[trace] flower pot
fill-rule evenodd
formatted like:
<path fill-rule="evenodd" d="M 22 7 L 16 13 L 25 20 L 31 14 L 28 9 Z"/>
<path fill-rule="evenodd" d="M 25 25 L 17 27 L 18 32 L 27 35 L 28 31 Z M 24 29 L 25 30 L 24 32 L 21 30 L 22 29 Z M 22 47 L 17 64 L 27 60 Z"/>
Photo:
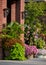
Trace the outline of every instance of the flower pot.
<path fill-rule="evenodd" d="M 32 55 L 34 54 L 30 55 L 26 58 L 31 59 L 35 56 Z"/>

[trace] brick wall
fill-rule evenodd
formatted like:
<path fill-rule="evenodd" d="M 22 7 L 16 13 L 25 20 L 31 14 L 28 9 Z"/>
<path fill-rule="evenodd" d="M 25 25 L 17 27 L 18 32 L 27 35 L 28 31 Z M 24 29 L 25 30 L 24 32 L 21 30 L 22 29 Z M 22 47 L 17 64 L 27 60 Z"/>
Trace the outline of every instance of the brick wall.
<path fill-rule="evenodd" d="M 6 24 L 6 18 L 4 18 L 4 14 L 3 9 L 7 7 L 7 0 L 0 0 L 0 35 L 1 33 L 3 24 Z M 2 40 L 0 38 L 0 58 L 1 60 L 3 56 L 2 49 Z"/>
<path fill-rule="evenodd" d="M 4 13 L 3 9 L 7 8 L 7 0 L 2 0 L 2 24 L 6 24 L 7 22 L 6 23 L 7 19 L 8 18 L 4 17 Z"/>
<path fill-rule="evenodd" d="M 16 1 L 12 1 L 11 6 L 11 21 L 15 21 L 16 19 Z"/>
<path fill-rule="evenodd" d="M 2 29 L 2 0 L 0 0 L 0 33 Z M 0 59 L 2 59 L 2 49 L 1 38 L 0 41 Z"/>
<path fill-rule="evenodd" d="M 24 0 L 17 0 L 17 1 L 11 4 L 11 21 L 15 21 L 15 20 L 21 24 L 24 24 L 24 19 L 22 19 L 22 12 L 24 12 Z M 24 42 L 24 35 L 23 33 L 20 37 L 23 42 Z M 24 26 L 23 25 L 22 30 L 24 30 Z"/>
<path fill-rule="evenodd" d="M 2 25 L 2 0 L 0 0 L 0 31 L 1 33 Z"/>
<path fill-rule="evenodd" d="M 24 0 L 15 0 L 17 1 L 14 0 L 14 2 L 11 0 L 12 1 L 11 6 L 11 21 L 13 21 L 17 20 L 20 24 L 24 24 L 24 19 L 22 19 L 22 13 L 24 10 Z M 4 13 L 3 9 L 7 8 L 7 0 L 0 0 L 0 33 L 1 31 L 4 23 L 6 26 L 7 22 L 7 18 L 5 16 L 4 18 Z M 2 49 L 1 38 L 0 41 L 0 59 L 2 59 L 3 53 L 2 54 Z M 23 42 L 24 42 L 24 35 L 23 33 L 20 37 Z M 24 30 L 24 26 L 23 25 L 22 30 Z"/>
<path fill-rule="evenodd" d="M 24 0 L 20 0 L 20 24 L 24 24 L 24 19 L 22 19 L 22 12 L 24 12 L 24 8 L 25 4 L 24 6 Z M 21 35 L 21 39 L 24 43 L 24 34 Z M 24 25 L 22 28 L 23 32 L 24 30 Z"/>

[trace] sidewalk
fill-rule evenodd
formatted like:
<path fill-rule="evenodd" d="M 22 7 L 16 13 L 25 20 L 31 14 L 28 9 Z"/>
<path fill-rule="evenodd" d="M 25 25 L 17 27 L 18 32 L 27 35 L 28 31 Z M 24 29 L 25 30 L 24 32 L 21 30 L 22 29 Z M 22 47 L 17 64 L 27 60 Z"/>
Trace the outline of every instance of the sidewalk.
<path fill-rule="evenodd" d="M 24 61 L 16 61 L 12 60 L 14 61 L 10 60 L 11 61 L 5 60 L 0 60 L 0 65 L 46 65 L 46 59 L 34 58 L 36 59 L 32 59 Z"/>

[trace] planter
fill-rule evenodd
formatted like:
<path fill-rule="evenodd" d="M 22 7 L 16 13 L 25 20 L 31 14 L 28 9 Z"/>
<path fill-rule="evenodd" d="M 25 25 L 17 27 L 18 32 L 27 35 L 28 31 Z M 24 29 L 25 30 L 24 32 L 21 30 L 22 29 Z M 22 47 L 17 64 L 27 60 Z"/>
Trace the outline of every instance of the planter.
<path fill-rule="evenodd" d="M 43 55 L 39 55 L 36 57 L 40 58 L 43 58 Z"/>
<path fill-rule="evenodd" d="M 39 54 L 44 55 L 46 55 L 46 50 L 44 49 L 39 49 Z"/>
<path fill-rule="evenodd" d="M 34 58 L 33 53 L 32 55 L 30 55 L 26 58 L 30 59 Z"/>
<path fill-rule="evenodd" d="M 9 51 L 7 50 L 5 50 L 5 57 L 8 56 L 9 56 Z"/>
<path fill-rule="evenodd" d="M 39 52 L 36 57 L 39 58 L 46 58 L 46 50 L 44 49 L 39 49 Z"/>
<path fill-rule="evenodd" d="M 37 58 L 46 58 L 46 55 L 38 55 Z"/>

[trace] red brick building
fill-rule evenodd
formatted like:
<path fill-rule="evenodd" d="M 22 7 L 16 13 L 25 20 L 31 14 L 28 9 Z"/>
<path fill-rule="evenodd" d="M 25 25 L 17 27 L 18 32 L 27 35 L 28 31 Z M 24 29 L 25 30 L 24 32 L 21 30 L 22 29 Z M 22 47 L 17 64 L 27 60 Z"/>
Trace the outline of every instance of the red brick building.
<path fill-rule="evenodd" d="M 24 0 L 0 0 L 0 33 L 3 27 L 4 26 L 5 26 L 9 23 L 14 21 L 18 21 L 20 24 L 24 24 L 24 19 L 22 17 L 22 12 L 24 12 Z M 1 46 L 1 42 L 0 45 L 0 51 L 1 49 L 0 53 L 0 60 L 2 58 L 2 54 L 1 53 L 2 53 Z M 23 35 L 22 35 L 21 39 L 24 40 L 23 36 L 24 37 Z"/>

